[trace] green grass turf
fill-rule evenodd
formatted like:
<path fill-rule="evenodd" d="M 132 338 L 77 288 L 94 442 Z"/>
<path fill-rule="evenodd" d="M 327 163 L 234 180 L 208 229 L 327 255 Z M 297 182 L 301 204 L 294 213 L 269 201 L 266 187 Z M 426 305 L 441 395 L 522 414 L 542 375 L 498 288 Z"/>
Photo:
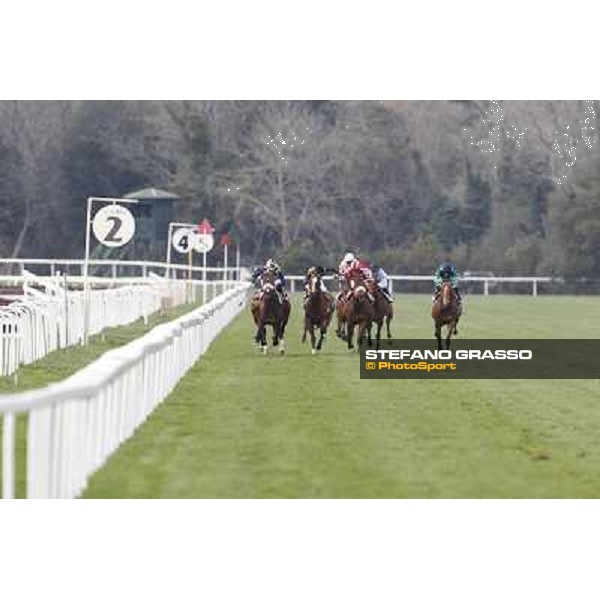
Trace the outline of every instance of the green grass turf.
<path fill-rule="evenodd" d="M 0 377 L 0 394 L 11 394 L 45 386 L 66 378 L 96 359 L 107 351 L 123 345 L 139 337 L 161 323 L 174 319 L 195 308 L 199 304 L 185 304 L 166 311 L 162 314 L 157 313 L 149 317 L 146 325 L 141 318 L 130 325 L 105 329 L 102 333 L 90 337 L 89 344 L 85 347 L 78 345 L 54 351 L 36 362 L 20 367 L 16 382 L 14 376 Z M 17 462 L 16 485 L 17 497 L 25 497 L 25 468 L 27 419 L 25 415 L 18 415 L 16 431 L 16 454 Z M 2 441 L 2 419 L 0 413 L 0 449 Z M 2 479 L 2 473 L 0 468 L 0 490 Z"/>
<path fill-rule="evenodd" d="M 84 495 L 90 498 L 321 498 L 584 497 L 600 497 L 600 384 L 598 380 L 582 381 L 468 380 L 439 382 L 419 380 L 359 380 L 358 355 L 349 353 L 331 333 L 320 356 L 311 356 L 309 345 L 301 345 L 301 307 L 296 299 L 287 336 L 288 354 L 262 356 L 250 345 L 253 329 L 247 308 L 218 339 L 132 439 L 125 443 L 92 479 Z M 565 338 L 600 337 L 600 300 L 590 297 L 471 296 L 467 300 L 460 338 Z M 397 299 L 393 333 L 400 338 L 431 337 L 430 297 L 400 294 Z"/>

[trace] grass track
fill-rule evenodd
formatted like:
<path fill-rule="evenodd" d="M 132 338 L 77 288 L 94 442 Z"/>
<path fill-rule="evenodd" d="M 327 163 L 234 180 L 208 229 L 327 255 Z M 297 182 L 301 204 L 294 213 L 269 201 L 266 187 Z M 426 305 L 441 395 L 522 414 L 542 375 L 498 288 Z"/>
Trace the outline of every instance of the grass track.
<path fill-rule="evenodd" d="M 358 356 L 347 353 L 343 344 L 330 335 L 321 356 L 311 357 L 309 346 L 300 345 L 301 309 L 296 300 L 287 337 L 288 355 L 262 357 L 251 346 L 252 324 L 247 310 L 225 331 L 153 415 L 92 479 L 84 497 L 248 498 L 385 497 L 600 497 L 600 381 L 467 380 L 443 382 L 358 379 Z M 468 297 L 461 337 L 558 337 L 600 337 L 600 302 L 597 298 L 494 296 L 486 297 Z M 393 331 L 400 338 L 431 336 L 430 297 L 398 296 Z"/>

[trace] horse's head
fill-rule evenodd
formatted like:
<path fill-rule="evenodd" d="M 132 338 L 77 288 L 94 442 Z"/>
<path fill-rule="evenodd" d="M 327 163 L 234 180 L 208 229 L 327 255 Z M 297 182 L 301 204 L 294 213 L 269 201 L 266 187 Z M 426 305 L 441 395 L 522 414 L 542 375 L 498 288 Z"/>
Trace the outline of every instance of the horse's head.
<path fill-rule="evenodd" d="M 317 273 L 312 273 L 307 283 L 309 294 L 313 294 L 317 293 L 321 291 L 321 276 Z"/>
<path fill-rule="evenodd" d="M 349 279 L 349 281 L 350 289 L 355 290 L 359 287 L 364 287 L 366 291 L 366 283 L 362 275 L 358 274 L 353 274 Z"/>
<path fill-rule="evenodd" d="M 272 270 L 265 270 L 262 275 L 262 282 L 263 286 L 268 283 L 274 284 L 276 279 L 275 274 Z"/>
<path fill-rule="evenodd" d="M 366 284 L 362 283 L 357 285 L 353 288 L 353 296 L 359 301 L 363 301 L 366 297 L 367 299 L 367 289 Z"/>
<path fill-rule="evenodd" d="M 451 282 L 445 281 L 441 287 L 441 293 L 442 305 L 445 309 L 452 301 L 454 295 Z"/>
<path fill-rule="evenodd" d="M 264 282 L 263 280 L 263 284 L 261 289 L 263 297 L 269 297 L 275 294 L 276 289 L 274 284 L 272 282 L 268 281 Z"/>

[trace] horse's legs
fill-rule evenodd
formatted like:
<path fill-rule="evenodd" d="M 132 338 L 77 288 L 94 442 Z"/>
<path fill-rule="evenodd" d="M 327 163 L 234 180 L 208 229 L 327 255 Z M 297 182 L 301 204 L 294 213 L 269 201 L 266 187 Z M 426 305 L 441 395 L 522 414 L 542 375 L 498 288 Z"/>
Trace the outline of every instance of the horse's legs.
<path fill-rule="evenodd" d="M 353 343 L 353 339 L 355 323 L 352 319 L 348 319 L 346 322 L 346 329 L 347 327 L 346 336 L 348 350 L 352 350 L 354 348 Z"/>
<path fill-rule="evenodd" d="M 367 338 L 368 347 L 372 346 L 371 331 L 372 324 L 368 324 L 364 321 L 359 324 L 357 336 L 358 344 L 358 351 L 362 350 L 363 341 Z"/>
<path fill-rule="evenodd" d="M 320 334 L 316 349 L 319 351 L 321 350 L 326 334 L 326 329 L 327 325 L 322 323 L 320 327 Z"/>
<path fill-rule="evenodd" d="M 286 327 L 287 326 L 287 322 L 286 320 L 282 318 L 280 322 L 279 329 L 279 339 L 283 341 Z"/>
<path fill-rule="evenodd" d="M 257 343 L 259 343 L 263 354 L 267 354 L 267 342 L 266 325 L 261 322 L 257 334 Z"/>
<path fill-rule="evenodd" d="M 458 333 L 457 324 L 458 326 L 459 318 L 461 317 L 457 317 L 455 322 L 454 325 L 453 331 L 454 335 L 457 335 Z"/>
<path fill-rule="evenodd" d="M 337 314 L 337 327 L 336 334 L 339 339 L 344 340 L 344 336 L 343 327 L 345 323 L 343 318 L 339 311 Z"/>
<path fill-rule="evenodd" d="M 449 332 L 446 337 L 445 340 L 445 350 L 449 350 L 451 346 L 451 332 Z"/>
<path fill-rule="evenodd" d="M 311 350 L 313 354 L 315 353 L 316 337 L 315 338 L 314 324 L 311 322 L 308 323 L 311 343 Z"/>
<path fill-rule="evenodd" d="M 280 354 L 284 354 L 285 352 L 286 347 L 285 344 L 285 340 L 283 337 L 283 335 L 281 335 L 279 341 L 279 350 Z"/>
<path fill-rule="evenodd" d="M 383 326 L 383 320 L 381 320 L 376 322 L 377 329 L 376 334 L 376 349 L 379 350 L 380 348 L 381 331 Z"/>
<path fill-rule="evenodd" d="M 437 340 L 438 350 L 442 350 L 443 349 L 442 345 L 441 334 L 441 325 L 437 323 L 435 325 L 434 337 L 435 336 Z"/>
<path fill-rule="evenodd" d="M 391 344 L 392 336 L 390 328 L 390 325 L 392 318 L 391 314 L 386 317 L 386 324 L 387 332 L 388 344 L 392 345 Z"/>
<path fill-rule="evenodd" d="M 455 324 L 454 322 L 447 324 L 447 331 L 445 349 L 449 351 L 451 344 L 451 340 L 452 334 L 454 330 Z"/>
<path fill-rule="evenodd" d="M 257 329 L 255 337 L 256 344 L 261 346 L 264 345 L 263 340 L 263 326 L 262 322 L 258 322 Z"/>
<path fill-rule="evenodd" d="M 285 338 L 284 340 L 285 330 L 287 325 L 287 321 L 285 317 L 280 321 L 279 329 L 280 351 L 282 355 L 285 351 Z"/>
<path fill-rule="evenodd" d="M 257 328 L 255 336 L 255 343 L 258 345 L 262 345 L 262 324 L 259 320 L 257 323 Z"/>

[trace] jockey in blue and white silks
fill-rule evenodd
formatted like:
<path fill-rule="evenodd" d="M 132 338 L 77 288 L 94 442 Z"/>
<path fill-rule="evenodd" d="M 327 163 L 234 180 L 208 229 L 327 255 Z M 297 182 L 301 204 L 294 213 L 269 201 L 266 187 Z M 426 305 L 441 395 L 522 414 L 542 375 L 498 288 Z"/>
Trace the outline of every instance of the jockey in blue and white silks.
<path fill-rule="evenodd" d="M 382 267 L 378 265 L 373 265 L 372 270 L 373 276 L 378 287 L 382 292 L 388 301 L 391 303 L 393 302 L 393 298 L 389 290 L 389 284 L 388 275 Z"/>

